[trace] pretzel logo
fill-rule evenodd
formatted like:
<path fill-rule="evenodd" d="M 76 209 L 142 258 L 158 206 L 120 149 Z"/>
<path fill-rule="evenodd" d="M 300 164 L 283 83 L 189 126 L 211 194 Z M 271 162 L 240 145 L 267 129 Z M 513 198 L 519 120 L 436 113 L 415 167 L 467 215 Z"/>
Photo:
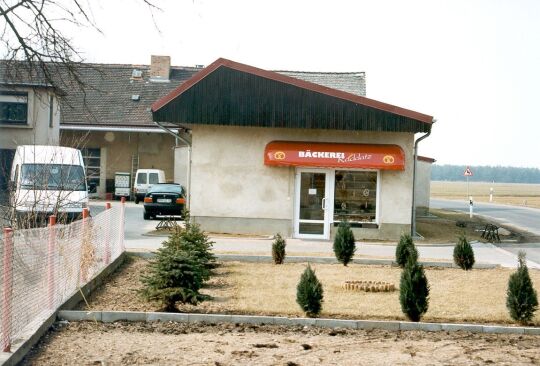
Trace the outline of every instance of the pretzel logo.
<path fill-rule="evenodd" d="M 285 153 L 281 151 L 278 151 L 274 153 L 274 159 L 279 160 L 284 160 L 286 156 L 286 154 Z"/>
<path fill-rule="evenodd" d="M 395 160 L 393 156 L 389 155 L 387 155 L 383 157 L 383 163 L 386 164 L 393 164 Z"/>

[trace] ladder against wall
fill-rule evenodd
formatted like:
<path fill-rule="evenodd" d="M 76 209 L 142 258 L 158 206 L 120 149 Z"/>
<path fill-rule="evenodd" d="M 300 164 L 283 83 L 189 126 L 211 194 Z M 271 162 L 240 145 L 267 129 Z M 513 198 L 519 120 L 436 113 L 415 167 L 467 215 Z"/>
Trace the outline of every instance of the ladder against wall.
<path fill-rule="evenodd" d="M 133 201 L 134 197 L 133 193 L 134 193 L 135 182 L 136 176 L 135 178 L 136 173 L 139 168 L 139 155 L 137 154 L 133 154 L 131 160 L 131 198 Z"/>

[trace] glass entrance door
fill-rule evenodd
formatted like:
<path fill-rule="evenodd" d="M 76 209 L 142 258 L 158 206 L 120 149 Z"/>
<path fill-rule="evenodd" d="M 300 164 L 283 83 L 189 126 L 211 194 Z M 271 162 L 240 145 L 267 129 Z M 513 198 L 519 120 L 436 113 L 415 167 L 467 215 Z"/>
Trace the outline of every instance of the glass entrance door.
<path fill-rule="evenodd" d="M 330 172 L 323 170 L 298 170 L 296 177 L 296 205 L 295 236 L 302 238 L 329 239 L 329 226 L 331 202 L 328 201 L 331 197 L 330 190 Z"/>

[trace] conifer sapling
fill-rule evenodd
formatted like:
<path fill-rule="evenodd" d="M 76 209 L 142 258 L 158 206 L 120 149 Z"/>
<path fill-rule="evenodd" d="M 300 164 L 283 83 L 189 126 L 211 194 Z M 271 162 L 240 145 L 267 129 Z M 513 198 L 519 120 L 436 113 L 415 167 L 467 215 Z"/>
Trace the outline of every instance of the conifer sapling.
<path fill-rule="evenodd" d="M 285 251 L 286 245 L 286 241 L 279 233 L 274 236 L 274 240 L 272 244 L 272 254 L 273 260 L 275 264 L 282 264 L 285 258 L 286 253 Z"/>
<path fill-rule="evenodd" d="M 417 258 L 411 253 L 408 257 L 407 263 L 401 274 L 400 287 L 400 302 L 402 310 L 409 320 L 416 322 L 420 321 L 421 317 L 427 312 L 429 304 L 429 292 L 430 290 L 427 278 L 426 278 L 423 266 L 417 262 Z"/>
<path fill-rule="evenodd" d="M 297 286 L 297 293 L 296 300 L 307 317 L 317 317 L 320 313 L 322 309 L 323 295 L 323 290 L 322 285 L 316 276 L 309 263 L 307 267 L 303 273 Z"/>
<path fill-rule="evenodd" d="M 518 255 L 518 267 L 516 272 L 510 275 L 508 284 L 506 305 L 512 319 L 524 325 L 531 321 L 538 306 L 538 301 L 537 294 L 530 277 L 526 263 L 526 253 L 521 251 Z"/>
<path fill-rule="evenodd" d="M 349 223 L 342 221 L 339 225 L 334 239 L 333 248 L 337 260 L 345 266 L 351 261 L 353 257 L 356 250 L 355 238 Z"/>
<path fill-rule="evenodd" d="M 418 256 L 418 252 L 414 244 L 412 237 L 408 234 L 401 234 L 399 242 L 396 248 L 396 252 L 395 254 L 396 258 L 396 262 L 400 267 L 404 268 L 407 263 L 410 255 L 416 263 Z"/>
<path fill-rule="evenodd" d="M 473 249 L 471 245 L 464 234 L 461 234 L 458 239 L 458 242 L 454 248 L 453 255 L 454 263 L 461 268 L 465 270 L 471 270 L 475 262 L 475 258 Z"/>

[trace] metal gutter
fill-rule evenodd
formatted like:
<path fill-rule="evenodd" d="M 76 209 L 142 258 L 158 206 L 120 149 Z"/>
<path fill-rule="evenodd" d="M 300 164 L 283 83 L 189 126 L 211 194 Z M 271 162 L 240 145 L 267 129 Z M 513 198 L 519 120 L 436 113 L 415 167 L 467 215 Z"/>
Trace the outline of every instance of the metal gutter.
<path fill-rule="evenodd" d="M 168 133 L 181 141 L 188 146 L 188 153 L 187 176 L 186 188 L 187 194 L 187 202 L 186 206 L 189 211 L 190 206 L 190 202 L 191 192 L 190 188 L 191 186 L 191 161 L 192 145 L 191 141 L 180 135 L 178 130 L 175 132 L 167 127 L 159 123 L 161 122 L 154 121 L 155 124 L 165 132 Z"/>
<path fill-rule="evenodd" d="M 62 130 L 87 131 L 113 132 L 130 132 L 153 133 L 170 133 L 161 129 L 150 127 L 114 127 L 104 126 L 72 125 L 62 125 L 61 123 L 60 128 Z M 178 133 L 178 129 L 174 129 L 170 131 L 177 131 Z"/>
<path fill-rule="evenodd" d="M 416 233 L 416 209 L 415 198 L 416 178 L 416 174 L 418 154 L 418 146 L 419 142 L 430 136 L 431 132 L 431 128 L 430 128 L 428 132 L 424 135 L 415 141 L 414 148 L 414 152 L 413 175 L 413 180 L 412 199 L 411 222 L 411 232 L 410 234 L 413 238 Z M 431 127 L 437 120 L 433 119 Z"/>

